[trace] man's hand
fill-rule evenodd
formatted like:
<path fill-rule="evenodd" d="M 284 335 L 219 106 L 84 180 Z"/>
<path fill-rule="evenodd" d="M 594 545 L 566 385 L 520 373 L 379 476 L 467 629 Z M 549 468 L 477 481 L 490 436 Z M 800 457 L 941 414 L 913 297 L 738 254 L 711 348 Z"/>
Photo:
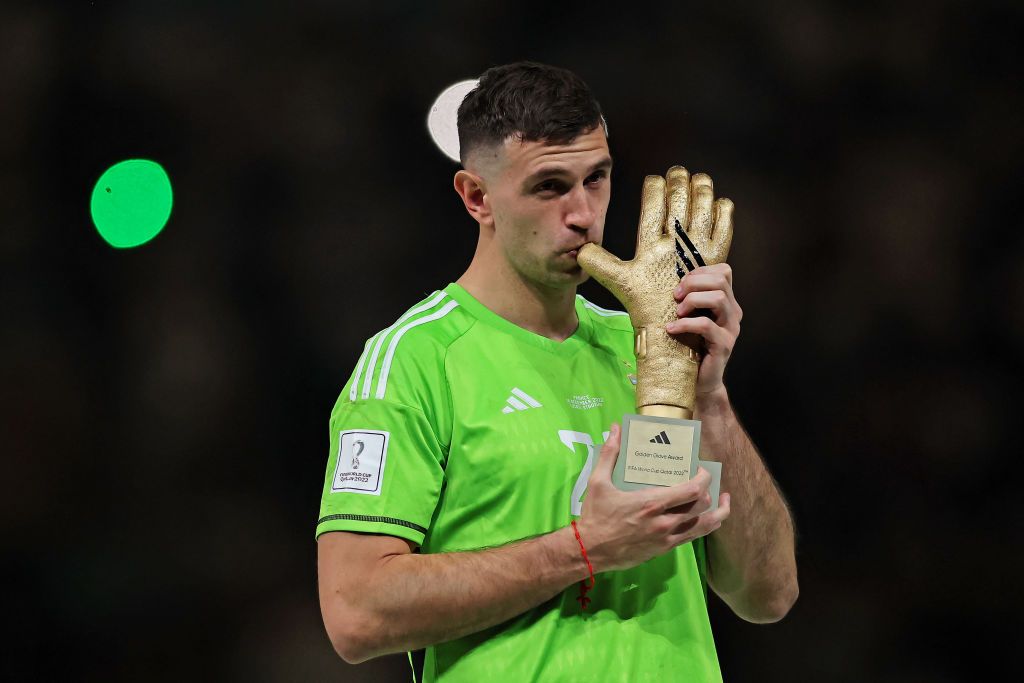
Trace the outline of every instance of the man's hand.
<path fill-rule="evenodd" d="M 614 423 L 589 480 L 578 528 L 595 572 L 630 568 L 681 545 L 715 531 L 730 514 L 729 494 L 722 494 L 716 511 L 707 512 L 711 503 L 707 488 L 712 478 L 702 467 L 693 479 L 676 485 L 629 492 L 620 491 L 611 481 L 611 475 L 620 446 L 621 428 Z"/>
<path fill-rule="evenodd" d="M 687 334 L 695 334 L 703 338 L 703 356 L 700 364 L 696 389 L 697 400 L 710 395 L 723 387 L 723 374 L 739 334 L 742 311 L 735 297 L 732 286 L 732 268 L 727 264 L 720 264 L 697 268 L 684 276 L 674 291 L 674 297 L 677 302 L 676 313 L 679 319 L 666 324 L 666 330 L 674 337 Z"/>

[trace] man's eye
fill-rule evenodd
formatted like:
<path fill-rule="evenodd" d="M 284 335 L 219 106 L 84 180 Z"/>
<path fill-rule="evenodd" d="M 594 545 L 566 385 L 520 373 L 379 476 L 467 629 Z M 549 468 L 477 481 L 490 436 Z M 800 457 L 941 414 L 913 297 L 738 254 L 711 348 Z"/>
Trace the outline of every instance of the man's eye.
<path fill-rule="evenodd" d="M 552 180 L 548 180 L 541 183 L 536 186 L 536 192 L 543 192 L 560 191 L 562 186 L 556 181 Z"/>
<path fill-rule="evenodd" d="M 598 171 L 590 176 L 587 180 L 588 183 L 594 183 L 599 181 L 603 179 L 606 175 L 604 171 Z"/>

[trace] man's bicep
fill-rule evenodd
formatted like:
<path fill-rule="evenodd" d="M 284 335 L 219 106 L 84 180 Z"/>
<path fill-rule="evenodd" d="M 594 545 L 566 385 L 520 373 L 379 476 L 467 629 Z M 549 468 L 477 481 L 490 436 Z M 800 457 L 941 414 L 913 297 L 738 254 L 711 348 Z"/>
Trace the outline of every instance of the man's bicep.
<path fill-rule="evenodd" d="M 372 605 L 375 600 L 371 595 L 375 583 L 373 579 L 381 566 L 389 557 L 409 555 L 416 546 L 407 539 L 380 534 L 368 534 L 340 531 L 332 531 L 320 535 L 317 540 L 318 550 L 318 591 L 323 622 L 334 647 L 345 658 L 351 657 L 352 648 L 359 639 L 354 635 L 369 628 L 364 614 L 368 614 L 366 600 Z"/>
<path fill-rule="evenodd" d="M 391 556 L 410 554 L 418 547 L 408 539 L 382 534 L 370 534 L 340 531 L 323 533 L 317 538 L 318 554 L 318 572 L 322 592 L 325 584 L 329 586 L 340 580 L 350 580 L 355 585 L 366 585 L 357 577 L 366 576 L 381 562 Z"/>

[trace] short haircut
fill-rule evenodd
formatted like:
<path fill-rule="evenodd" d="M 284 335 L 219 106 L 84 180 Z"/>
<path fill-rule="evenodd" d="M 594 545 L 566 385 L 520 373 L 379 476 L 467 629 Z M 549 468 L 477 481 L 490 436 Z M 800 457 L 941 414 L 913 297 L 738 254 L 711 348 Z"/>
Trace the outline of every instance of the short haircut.
<path fill-rule="evenodd" d="M 490 68 L 481 75 L 477 87 L 466 95 L 458 109 L 457 120 L 461 160 L 464 166 L 472 150 L 484 146 L 500 145 L 512 135 L 522 141 L 538 141 L 550 144 L 565 144 L 601 125 L 608 131 L 600 106 L 585 82 L 569 70 L 538 63 L 525 61 Z"/>

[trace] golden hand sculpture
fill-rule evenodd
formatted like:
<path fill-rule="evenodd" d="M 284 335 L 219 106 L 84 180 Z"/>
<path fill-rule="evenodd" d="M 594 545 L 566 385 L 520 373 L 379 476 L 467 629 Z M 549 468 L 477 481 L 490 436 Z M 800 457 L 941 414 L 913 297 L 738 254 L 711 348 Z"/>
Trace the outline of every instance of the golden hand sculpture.
<path fill-rule="evenodd" d="M 673 291 L 685 274 L 697 267 L 725 262 L 733 236 L 732 214 L 733 203 L 724 197 L 714 201 L 712 179 L 704 174 L 690 175 L 684 167 L 674 165 L 665 176 L 647 176 L 644 181 L 636 250 L 633 261 L 622 261 L 595 243 L 584 245 L 579 252 L 577 262 L 624 305 L 632 321 L 636 340 L 637 372 L 636 400 L 638 412 L 643 415 L 691 419 L 693 411 L 700 358 L 701 337 L 691 334 L 672 336 L 664 326 L 678 317 Z"/>

